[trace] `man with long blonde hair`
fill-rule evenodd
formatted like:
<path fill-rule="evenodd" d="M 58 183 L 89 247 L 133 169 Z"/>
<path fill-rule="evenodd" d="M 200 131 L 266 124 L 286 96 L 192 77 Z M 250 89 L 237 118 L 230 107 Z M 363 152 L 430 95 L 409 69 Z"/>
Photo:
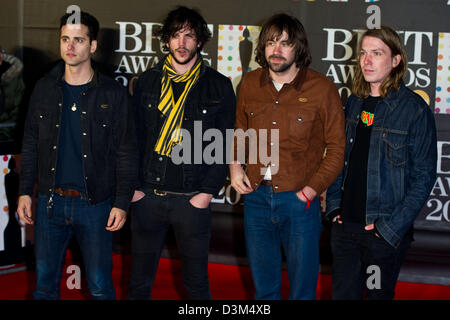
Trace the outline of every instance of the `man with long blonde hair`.
<path fill-rule="evenodd" d="M 435 181 L 437 156 L 435 123 L 432 112 L 423 99 L 405 86 L 402 79 L 407 70 L 407 61 L 405 49 L 401 40 L 395 31 L 387 27 L 365 31 L 358 46 L 359 58 L 351 95 L 346 106 L 346 145 L 344 170 L 327 192 L 327 218 L 332 221 L 331 245 L 333 256 L 333 299 L 362 299 L 365 290 L 367 299 L 393 299 L 400 269 L 413 237 L 413 223 L 428 197 Z M 370 275 L 381 276 L 367 280 Z"/>

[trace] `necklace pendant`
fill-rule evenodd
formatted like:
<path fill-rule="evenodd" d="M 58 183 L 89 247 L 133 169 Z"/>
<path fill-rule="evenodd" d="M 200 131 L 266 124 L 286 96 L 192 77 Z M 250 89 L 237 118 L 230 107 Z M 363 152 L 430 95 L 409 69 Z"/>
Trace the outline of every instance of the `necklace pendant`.
<path fill-rule="evenodd" d="M 72 107 L 71 108 L 72 111 L 76 111 L 77 109 L 76 103 L 73 103 Z"/>

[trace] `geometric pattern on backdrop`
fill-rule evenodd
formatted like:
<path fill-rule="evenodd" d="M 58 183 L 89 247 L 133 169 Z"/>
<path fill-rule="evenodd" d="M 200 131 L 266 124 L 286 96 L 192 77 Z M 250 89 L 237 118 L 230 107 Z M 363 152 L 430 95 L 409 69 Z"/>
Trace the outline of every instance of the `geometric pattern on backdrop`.
<path fill-rule="evenodd" d="M 438 52 L 437 61 L 436 84 L 435 112 L 435 113 L 446 114 L 450 115 L 450 33 L 444 33 L 440 32 L 439 35 Z"/>
<path fill-rule="evenodd" d="M 259 67 L 259 64 L 255 62 L 255 50 L 259 34 L 261 27 L 257 26 L 241 25 L 219 25 L 218 30 L 218 50 L 217 67 L 218 71 L 226 76 L 232 81 L 233 87 L 236 93 L 239 85 L 244 74 Z"/>

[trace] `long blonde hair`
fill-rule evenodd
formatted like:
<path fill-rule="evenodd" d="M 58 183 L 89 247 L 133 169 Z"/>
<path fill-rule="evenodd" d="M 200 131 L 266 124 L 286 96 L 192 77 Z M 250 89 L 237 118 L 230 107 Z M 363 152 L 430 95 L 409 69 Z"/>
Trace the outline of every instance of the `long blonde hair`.
<path fill-rule="evenodd" d="M 363 39 L 368 36 L 378 38 L 390 48 L 392 57 L 400 54 L 401 58 L 399 64 L 391 70 L 390 74 L 384 79 L 380 87 L 379 92 L 381 97 L 385 97 L 391 89 L 395 90 L 399 90 L 403 77 L 407 70 L 407 57 L 405 48 L 398 34 L 392 29 L 383 25 L 380 29 L 370 29 L 365 32 L 361 38 L 357 48 L 358 56 L 358 62 L 356 68 L 355 77 L 353 82 L 352 91 L 353 95 L 363 98 L 368 97 L 371 91 L 369 82 L 365 81 L 359 60 L 360 58 L 361 47 Z"/>

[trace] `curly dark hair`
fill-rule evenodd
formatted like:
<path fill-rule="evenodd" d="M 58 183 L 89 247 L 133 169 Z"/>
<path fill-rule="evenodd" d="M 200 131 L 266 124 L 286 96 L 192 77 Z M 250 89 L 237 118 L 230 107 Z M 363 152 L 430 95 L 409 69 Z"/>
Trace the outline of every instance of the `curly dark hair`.
<path fill-rule="evenodd" d="M 297 67 L 302 68 L 308 67 L 312 61 L 311 54 L 305 30 L 300 21 L 296 18 L 283 13 L 279 13 L 271 17 L 263 24 L 262 29 L 259 35 L 257 47 L 255 50 L 256 58 L 255 60 L 263 67 L 267 67 L 268 65 L 265 55 L 265 49 L 267 41 L 280 39 L 284 30 L 288 36 L 288 43 L 293 45 L 296 51 L 295 60 Z"/>
<path fill-rule="evenodd" d="M 163 22 L 163 26 L 158 33 L 161 41 L 165 44 L 169 42 L 171 37 L 177 32 L 185 28 L 189 28 L 194 30 L 196 35 L 197 40 L 200 45 L 197 52 L 201 51 L 205 43 L 209 41 L 211 37 L 211 33 L 204 18 L 201 16 L 197 10 L 188 8 L 183 6 L 178 6 L 177 8 L 171 11 Z M 168 50 L 168 49 L 165 45 L 165 49 Z"/>

